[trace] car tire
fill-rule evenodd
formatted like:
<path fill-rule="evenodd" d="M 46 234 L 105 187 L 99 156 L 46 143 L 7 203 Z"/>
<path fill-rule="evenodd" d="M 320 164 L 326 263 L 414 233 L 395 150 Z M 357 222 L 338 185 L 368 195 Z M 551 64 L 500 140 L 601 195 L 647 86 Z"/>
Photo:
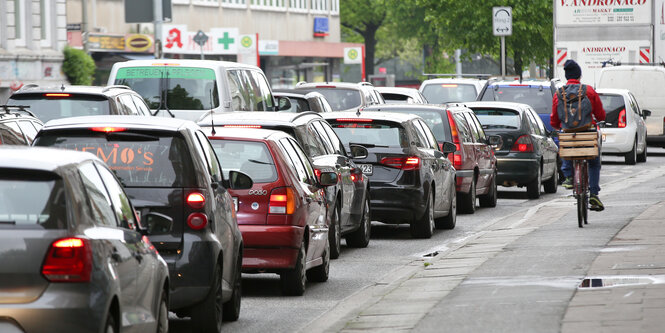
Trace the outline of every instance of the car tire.
<path fill-rule="evenodd" d="M 625 164 L 630 165 L 634 165 L 636 164 L 637 156 L 637 140 L 635 140 L 632 148 L 631 151 L 627 152 L 625 156 Z"/>
<path fill-rule="evenodd" d="M 307 281 L 314 282 L 326 282 L 329 277 L 330 253 L 330 249 L 329 244 L 326 244 L 326 247 L 322 256 L 323 262 L 321 265 L 314 267 L 310 269 L 306 272 Z"/>
<path fill-rule="evenodd" d="M 346 243 L 350 246 L 356 248 L 363 248 L 367 247 L 370 241 L 371 235 L 371 212 L 369 196 L 367 193 L 363 205 L 363 210 L 362 214 L 359 228 L 355 231 L 346 236 Z"/>
<path fill-rule="evenodd" d="M 224 303 L 223 310 L 223 320 L 229 322 L 238 320 L 240 313 L 241 306 L 242 288 L 242 258 L 239 254 L 239 259 L 235 270 L 235 274 L 233 287 L 232 296 L 228 301 Z"/>
<path fill-rule="evenodd" d="M 556 193 L 558 189 L 558 172 L 559 171 L 555 170 L 551 178 L 544 182 L 544 189 L 545 193 Z"/>
<path fill-rule="evenodd" d="M 637 162 L 643 163 L 647 161 L 647 145 L 645 144 L 643 152 L 637 155 Z"/>
<path fill-rule="evenodd" d="M 433 234 L 435 226 L 434 225 L 434 204 L 433 206 L 434 198 L 433 192 L 431 188 L 427 197 L 426 207 L 422 217 L 413 221 L 410 226 L 410 230 L 412 237 L 417 238 L 431 238 Z"/>
<path fill-rule="evenodd" d="M 306 283 L 306 258 L 305 241 L 304 238 L 299 250 L 295 266 L 293 269 L 285 271 L 280 274 L 280 282 L 282 293 L 289 296 L 301 296 L 304 294 Z M 303 237 L 308 237 L 305 233 Z"/>
<path fill-rule="evenodd" d="M 541 181 L 541 176 L 542 176 L 540 167 L 538 167 L 537 171 L 537 175 L 535 179 L 527 185 L 527 197 L 530 199 L 536 199 L 540 198 Z"/>
<path fill-rule="evenodd" d="M 492 180 L 489 187 L 490 187 L 487 194 L 479 196 L 479 202 L 481 207 L 496 207 L 498 197 L 496 180 L 497 176 L 496 172 L 495 172 L 492 178 Z"/>
<path fill-rule="evenodd" d="M 341 208 L 339 204 L 335 203 L 334 207 L 335 207 L 331 218 L 328 236 L 329 243 L 331 251 L 330 252 L 330 259 L 336 259 L 340 256 L 341 250 L 341 229 L 340 212 Z"/>
<path fill-rule="evenodd" d="M 455 185 L 456 181 L 453 181 L 452 189 L 451 190 L 452 196 L 448 215 L 435 220 L 435 225 L 437 229 L 454 229 L 456 224 L 457 208 L 457 196 L 455 190 Z"/>
<path fill-rule="evenodd" d="M 195 306 L 191 313 L 191 319 L 196 331 L 199 332 L 221 332 L 223 317 L 223 298 L 222 275 L 222 268 L 218 263 L 214 268 L 212 283 L 210 291 L 206 297 L 202 302 Z"/>
<path fill-rule="evenodd" d="M 457 195 L 458 199 L 458 203 L 457 208 L 459 213 L 471 214 L 475 213 L 476 207 L 475 208 L 476 200 L 476 182 L 475 175 L 471 182 L 470 188 L 468 193 L 464 193 L 458 192 Z"/>
<path fill-rule="evenodd" d="M 115 319 L 112 313 L 108 312 L 105 324 L 104 333 L 116 333 L 118 332 L 116 322 L 115 324 Z"/>
<path fill-rule="evenodd" d="M 168 304 L 166 294 L 167 291 L 162 291 L 162 295 L 161 295 L 158 309 L 157 324 L 157 333 L 168 333 L 169 326 L 168 311 Z"/>

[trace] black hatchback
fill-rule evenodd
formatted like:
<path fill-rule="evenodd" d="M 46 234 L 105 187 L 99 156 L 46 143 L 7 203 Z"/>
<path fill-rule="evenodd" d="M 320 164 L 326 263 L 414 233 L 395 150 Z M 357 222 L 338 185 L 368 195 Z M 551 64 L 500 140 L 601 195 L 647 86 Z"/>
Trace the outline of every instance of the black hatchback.
<path fill-rule="evenodd" d="M 357 145 L 365 147 L 368 152 L 367 156 L 353 159 L 370 181 L 370 195 L 373 220 L 394 224 L 409 223 L 412 237 L 423 238 L 431 238 L 435 228 L 453 229 L 456 222 L 456 191 L 455 170 L 447 155 L 455 151 L 455 144 L 446 141 L 440 149 L 434 135 L 423 119 L 417 115 L 385 112 L 332 112 L 324 115 L 342 141 L 353 151 Z"/>
<path fill-rule="evenodd" d="M 170 309 L 181 316 L 190 316 L 200 331 L 217 331 L 221 329 L 222 313 L 215 310 L 223 307 L 226 320 L 237 320 L 240 311 L 242 248 L 242 238 L 237 225 L 233 201 L 226 188 L 251 188 L 252 180 L 242 172 L 230 171 L 228 180 L 224 178 L 216 155 L 208 139 L 198 126 L 189 120 L 133 116 L 91 116 L 61 119 L 48 122 L 35 139 L 34 145 L 56 147 L 94 153 L 105 162 L 121 181 L 133 204 L 141 215 L 160 214 L 173 220 L 172 225 L 155 225 L 148 233 L 150 240 L 168 264 L 171 279 L 170 290 Z"/>

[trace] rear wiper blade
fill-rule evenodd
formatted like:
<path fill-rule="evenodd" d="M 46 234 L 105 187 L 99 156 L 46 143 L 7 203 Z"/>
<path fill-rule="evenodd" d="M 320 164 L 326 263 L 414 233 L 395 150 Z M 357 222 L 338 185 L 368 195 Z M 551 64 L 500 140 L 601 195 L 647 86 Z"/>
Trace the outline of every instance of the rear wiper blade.
<path fill-rule="evenodd" d="M 252 159 L 248 159 L 249 162 L 260 164 L 269 165 L 273 165 L 273 163 L 262 161 Z"/>
<path fill-rule="evenodd" d="M 363 143 L 349 142 L 349 145 L 358 145 L 363 146 L 367 148 L 373 148 L 378 147 L 383 148 L 387 148 L 390 146 L 384 145 L 378 145 L 370 143 Z"/>
<path fill-rule="evenodd" d="M 145 134 L 128 132 L 111 132 L 107 134 L 107 139 L 112 140 L 125 141 L 158 141 L 160 137 Z"/>

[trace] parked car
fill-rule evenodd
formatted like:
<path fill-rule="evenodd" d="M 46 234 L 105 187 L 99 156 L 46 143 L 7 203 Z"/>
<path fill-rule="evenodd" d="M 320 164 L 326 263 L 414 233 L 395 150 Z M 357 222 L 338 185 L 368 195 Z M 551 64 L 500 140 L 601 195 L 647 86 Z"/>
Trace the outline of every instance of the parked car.
<path fill-rule="evenodd" d="M 130 116 L 91 116 L 52 120 L 42 128 L 34 142 L 34 146 L 46 146 L 92 152 L 102 159 L 119 178 L 140 215 L 157 214 L 169 217 L 173 220 L 172 225 L 156 225 L 147 235 L 168 264 L 171 279 L 169 309 L 181 316 L 191 316 L 194 325 L 201 331 L 217 331 L 221 329 L 222 313 L 216 310 L 224 308 L 224 320 L 235 320 L 239 317 L 241 294 L 242 238 L 237 225 L 232 199 L 227 189 L 251 188 L 252 180 L 246 175 L 237 171 L 230 172 L 228 177 L 224 177 L 212 146 L 199 126 L 189 121 L 178 119 Z"/>
<path fill-rule="evenodd" d="M 3 332 L 118 332 L 137 331 L 166 332 L 168 328 L 169 277 L 167 265 L 144 234 L 149 229 L 158 225 L 168 225 L 171 221 L 155 214 L 144 216 L 139 222 L 127 195 L 111 170 L 98 158 L 88 153 L 29 147 L 5 147 L 0 149 L 0 254 L 0 315 L 3 319 L 0 327 Z"/>
<path fill-rule="evenodd" d="M 353 159 L 369 179 L 371 214 L 372 220 L 393 224 L 408 223 L 413 237 L 420 238 L 431 238 L 435 228 L 453 229 L 456 223 L 456 209 L 455 170 L 447 156 L 455 151 L 455 144 L 446 141 L 440 150 L 434 135 L 423 119 L 415 115 L 383 112 L 353 112 L 333 112 L 324 115 L 342 141 L 353 151 L 359 144 L 369 152 L 364 156 L 359 156 Z"/>
<path fill-rule="evenodd" d="M 27 85 L 13 93 L 8 100 L 6 104 L 21 105 L 26 105 L 31 112 L 44 123 L 50 120 L 68 117 L 95 115 L 142 115 L 147 116 L 151 115 L 149 107 L 140 95 L 126 86 L 109 86 L 105 87 L 89 86 L 55 86 L 43 87 L 35 85 Z"/>
<path fill-rule="evenodd" d="M 605 128 L 601 128 L 602 136 L 602 153 L 610 155 L 623 155 L 625 159 L 626 164 L 633 165 L 637 162 L 646 162 L 647 156 L 647 129 L 645 120 L 652 113 L 648 110 L 641 110 L 635 98 L 631 92 L 625 89 L 598 89 L 597 91 L 606 112 Z"/>
<path fill-rule="evenodd" d="M 321 94 L 317 92 L 304 93 L 301 91 L 290 89 L 283 89 L 279 90 L 275 90 L 273 93 L 280 103 L 278 106 L 278 111 L 298 112 L 311 111 L 319 113 L 324 112 L 333 112 L 332 108 L 325 97 Z M 283 102 L 287 99 L 290 101 L 288 104 Z"/>
<path fill-rule="evenodd" d="M 405 103 L 424 104 L 428 103 L 426 99 L 417 89 L 400 87 L 376 87 L 375 89 L 381 94 L 387 104 L 400 104 Z"/>
<path fill-rule="evenodd" d="M 237 219 L 244 242 L 243 271 L 250 273 L 279 273 L 282 291 L 286 295 L 302 295 L 305 290 L 305 280 L 312 282 L 324 282 L 328 279 L 330 256 L 325 198 L 323 188 L 337 183 L 337 175 L 334 171 L 320 172 L 318 178 L 312 165 L 298 143 L 289 135 L 281 131 L 257 129 L 217 128 L 212 135 L 212 128 L 205 128 L 213 147 L 220 159 L 223 173 L 227 175 L 234 170 L 246 173 L 253 179 L 253 188 L 240 190 L 229 190 L 237 207 Z"/>
<path fill-rule="evenodd" d="M 212 111 L 216 113 L 228 111 L 276 111 L 276 104 L 270 86 L 262 70 L 258 67 L 234 62 L 206 60 L 175 59 L 133 60 L 115 63 L 111 70 L 107 85 L 126 85 L 138 92 L 147 102 L 151 110 L 157 115 L 165 117 L 176 117 L 195 121 L 206 113 Z"/>
<path fill-rule="evenodd" d="M 450 104 L 444 106 L 430 105 L 387 105 L 368 107 L 363 111 L 380 111 L 415 114 L 421 117 L 433 132 L 441 149 L 445 142 L 453 142 L 456 146 L 456 151 L 448 156 L 456 171 L 457 210 L 461 213 L 475 213 L 477 197 L 482 207 L 495 207 L 497 202 L 496 163 L 493 146 L 498 145 L 501 139 L 498 135 L 487 136 L 477 118 L 472 110 L 462 105 Z"/>
<path fill-rule="evenodd" d="M 385 103 L 384 99 L 371 83 L 367 82 L 354 83 L 344 82 L 336 82 L 314 83 L 299 82 L 296 86 L 295 90 L 307 92 L 315 91 L 323 94 L 328 101 L 334 111 L 356 111 L 364 107 L 376 104 L 381 104 Z"/>
<path fill-rule="evenodd" d="M 329 224 L 330 257 L 334 259 L 339 257 L 341 250 L 341 238 L 346 235 L 346 244 L 352 247 L 363 248 L 369 244 L 371 233 L 371 220 L 367 219 L 369 215 L 368 180 L 354 163 L 350 154 L 330 126 L 322 117 L 325 113 L 304 112 L 296 114 L 289 112 L 276 112 L 262 113 L 258 118 L 256 113 L 244 112 L 219 114 L 204 118 L 199 122 L 200 126 L 207 127 L 220 126 L 242 128 L 257 128 L 279 130 L 285 132 L 295 138 L 317 170 L 331 170 L 337 173 L 340 180 L 338 184 L 326 188 L 326 197 L 328 208 L 326 218 Z"/>
<path fill-rule="evenodd" d="M 497 163 L 497 183 L 506 186 L 527 187 L 527 196 L 531 199 L 536 199 L 540 197 L 542 184 L 546 193 L 556 193 L 558 185 L 558 177 L 557 166 L 558 148 L 552 137 L 555 133 L 547 130 L 543 122 L 531 106 L 524 104 L 504 102 L 475 102 L 466 104 L 467 107 L 473 110 L 486 133 L 493 135 L 501 135 L 502 143 L 495 152 Z"/>
<path fill-rule="evenodd" d="M 419 89 L 419 90 L 430 104 L 442 104 L 454 102 L 466 102 L 475 101 L 477 97 L 487 82 L 487 80 L 482 78 L 442 78 L 430 79 L 423 81 Z"/>
<path fill-rule="evenodd" d="M 30 145 L 39 130 L 44 125 L 41 121 L 35 117 L 33 113 L 26 109 L 28 107 L 20 106 L 2 105 L 0 108 L 0 145 Z"/>

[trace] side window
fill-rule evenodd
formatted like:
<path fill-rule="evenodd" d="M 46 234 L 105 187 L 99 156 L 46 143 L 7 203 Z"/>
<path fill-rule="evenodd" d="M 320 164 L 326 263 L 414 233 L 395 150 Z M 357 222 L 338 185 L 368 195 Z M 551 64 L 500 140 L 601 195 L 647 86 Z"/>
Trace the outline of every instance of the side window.
<path fill-rule="evenodd" d="M 426 137 L 427 141 L 429 145 L 432 149 L 438 150 L 438 144 L 435 137 L 430 129 L 425 122 L 421 120 L 417 120 L 417 122 L 421 128 Z"/>
<path fill-rule="evenodd" d="M 101 176 L 105 184 L 111 199 L 117 219 L 123 228 L 134 229 L 136 225 L 134 216 L 130 202 L 122 188 L 119 184 L 117 180 L 109 170 L 105 167 L 96 163 L 97 170 Z"/>
<path fill-rule="evenodd" d="M 236 70 L 227 70 L 227 77 L 229 84 L 229 88 L 231 95 L 231 106 L 233 111 L 249 111 L 250 109 L 249 105 L 250 105 L 249 97 L 246 93 L 246 89 L 244 87 L 241 79 L 241 75 L 240 71 Z"/>
<path fill-rule="evenodd" d="M 634 97 L 630 92 L 629 94 L 629 98 L 631 106 L 635 113 L 641 117 L 642 116 L 642 112 L 639 107 Z"/>
<path fill-rule="evenodd" d="M 286 153 L 291 163 L 295 168 L 296 173 L 300 181 L 306 183 L 310 183 L 305 167 L 299 157 L 297 153 L 293 148 L 293 147 L 290 143 L 290 139 L 286 138 L 282 138 L 279 142 L 282 147 Z"/>
<path fill-rule="evenodd" d="M 473 112 L 469 113 L 469 117 L 471 120 L 475 125 L 477 129 L 481 139 L 484 140 L 486 139 L 486 133 L 485 133 L 481 123 L 479 121 Z"/>
<path fill-rule="evenodd" d="M 259 89 L 258 85 L 253 76 L 250 70 L 240 70 L 241 78 L 242 83 L 246 94 L 248 99 L 249 107 L 249 111 L 265 111 L 261 102 L 261 93 Z"/>
<path fill-rule="evenodd" d="M 130 95 L 126 94 L 117 97 L 118 107 L 120 114 L 127 115 L 137 114 L 136 107 Z"/>
<path fill-rule="evenodd" d="M 325 98 L 326 97 L 321 97 L 320 99 L 320 103 L 322 106 L 322 112 L 331 112 L 333 111 L 332 108 L 328 102 Z"/>
<path fill-rule="evenodd" d="M 136 104 L 137 110 L 139 115 L 151 115 L 151 114 L 150 110 L 145 102 L 141 97 L 137 96 L 132 96 L 135 106 Z"/>
<path fill-rule="evenodd" d="M 313 121 L 315 122 L 312 122 L 311 126 L 313 126 L 317 133 L 320 137 L 323 142 L 325 147 L 329 154 L 335 153 L 334 152 L 333 145 L 324 127 L 323 123 L 318 121 Z"/>
<path fill-rule="evenodd" d="M 218 159 L 215 153 L 213 148 L 205 135 L 202 132 L 198 131 L 196 133 L 197 138 L 205 156 L 207 165 L 211 176 L 214 181 L 220 181 L 223 179 L 221 170 Z"/>
<path fill-rule="evenodd" d="M 339 155 L 346 156 L 346 152 L 343 144 L 337 135 L 328 123 L 324 122 L 319 122 L 321 127 L 323 127 L 323 128 L 327 134 L 327 136 L 330 141 L 331 142 L 334 153 Z"/>
<path fill-rule="evenodd" d="M 297 137 L 299 142 L 305 151 L 309 156 L 318 156 L 326 154 L 325 150 L 321 142 L 317 138 L 316 134 L 311 131 L 308 127 L 301 126 L 296 128 Z"/>
<path fill-rule="evenodd" d="M 540 135 L 544 135 L 543 136 L 547 134 L 547 132 L 543 122 L 539 115 L 532 109 L 529 109 L 534 121 L 538 128 L 538 130 L 540 133 Z"/>
<path fill-rule="evenodd" d="M 28 141 L 28 144 L 31 144 L 35 137 L 37 133 L 37 131 L 30 121 L 25 120 L 27 121 L 19 121 L 18 124 Z"/>
<path fill-rule="evenodd" d="M 115 218 L 117 215 L 112 206 L 112 202 L 107 192 L 102 180 L 95 167 L 90 163 L 84 163 L 79 168 L 79 172 L 87 193 L 89 206 L 94 220 L 93 222 L 99 225 L 111 227 L 117 227 L 118 224 Z"/>
<path fill-rule="evenodd" d="M 458 113 L 453 113 L 453 117 L 456 123 L 456 127 L 460 136 L 461 136 L 460 140 L 463 142 L 473 142 L 472 138 L 472 134 L 470 129 L 465 117 L 462 114 Z"/>
<path fill-rule="evenodd" d="M 369 89 L 361 89 L 362 92 L 365 96 L 366 101 L 367 99 L 367 105 L 370 105 L 377 104 L 376 98 Z"/>
<path fill-rule="evenodd" d="M 314 172 L 314 168 L 309 160 L 306 155 L 296 142 L 290 139 L 288 141 L 290 142 L 294 150 L 297 154 L 305 169 L 307 176 L 310 181 L 307 182 L 310 184 L 316 184 L 316 177 Z"/>
<path fill-rule="evenodd" d="M 466 112 L 462 112 L 464 113 L 460 113 L 466 118 L 466 121 L 471 131 L 472 136 L 474 140 L 474 142 L 481 142 L 481 136 L 480 132 L 479 127 L 477 127 L 470 114 Z"/>
<path fill-rule="evenodd" d="M 22 133 L 17 124 L 13 121 L 8 121 L 0 124 L 0 145 L 26 145 L 27 143 L 24 138 Z"/>
<path fill-rule="evenodd" d="M 531 113 L 529 109 L 528 109 L 524 112 L 526 115 L 529 123 L 532 128 L 533 133 L 538 135 L 542 135 L 542 134 L 535 119 L 534 118 L 533 114 Z"/>
<path fill-rule="evenodd" d="M 260 72 L 256 71 L 252 71 L 254 78 L 258 85 L 259 91 L 260 89 L 261 102 L 263 105 L 263 109 L 268 110 L 273 110 L 274 102 L 272 94 L 269 86 L 264 75 Z"/>

